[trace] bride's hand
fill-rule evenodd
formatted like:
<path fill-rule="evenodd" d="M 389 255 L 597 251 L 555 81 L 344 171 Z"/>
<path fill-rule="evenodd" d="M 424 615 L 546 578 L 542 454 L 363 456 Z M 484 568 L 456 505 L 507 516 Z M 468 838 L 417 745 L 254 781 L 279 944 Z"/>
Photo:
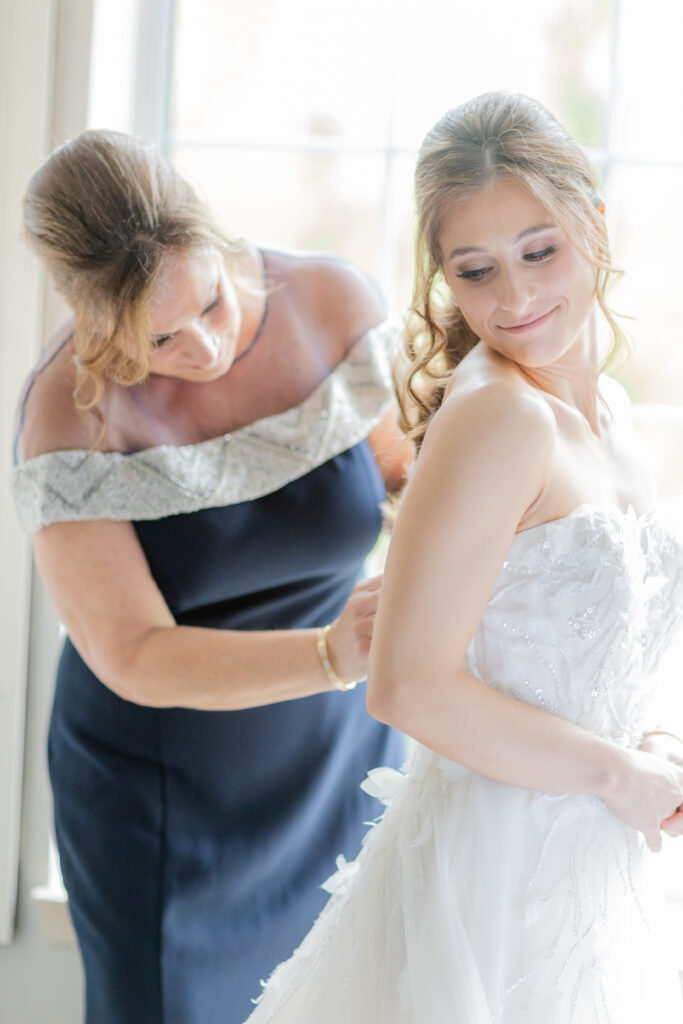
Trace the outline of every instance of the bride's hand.
<path fill-rule="evenodd" d="M 657 730 L 645 734 L 639 749 L 669 760 L 683 768 L 683 741 L 673 733 Z"/>
<path fill-rule="evenodd" d="M 683 802 L 683 767 L 673 761 L 645 751 L 622 750 L 623 773 L 618 784 L 606 795 L 601 795 L 605 805 L 624 823 L 642 832 L 650 849 L 656 852 L 660 850 L 662 845 L 661 827 L 672 834 L 678 834 L 679 829 L 683 830 L 683 813 L 676 813 Z"/>
<path fill-rule="evenodd" d="M 639 749 L 666 759 L 677 765 L 683 767 L 683 742 L 672 734 L 665 732 L 654 732 L 646 734 Z M 673 837 L 683 835 L 683 810 L 665 819 L 662 823 L 662 830 Z"/>
<path fill-rule="evenodd" d="M 661 827 L 664 832 L 673 837 L 683 835 L 683 809 L 663 821 Z"/>

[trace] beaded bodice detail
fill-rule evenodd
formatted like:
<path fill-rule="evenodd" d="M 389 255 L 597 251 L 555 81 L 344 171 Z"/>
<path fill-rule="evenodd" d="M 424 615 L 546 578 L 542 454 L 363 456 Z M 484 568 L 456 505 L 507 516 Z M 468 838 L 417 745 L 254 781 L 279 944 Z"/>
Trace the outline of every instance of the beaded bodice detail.
<path fill-rule="evenodd" d="M 677 522 L 681 507 L 673 504 L 639 518 L 632 511 L 583 505 L 564 518 L 541 525 L 516 535 L 466 657 L 469 670 L 505 693 L 576 722 L 588 730 L 629 746 L 639 742 L 650 696 L 646 680 L 651 676 L 683 615 L 683 530 Z"/>
<path fill-rule="evenodd" d="M 13 469 L 12 487 L 20 520 L 29 533 L 53 522 L 68 520 L 115 519 L 140 521 L 254 500 L 285 486 L 361 441 L 394 403 L 390 366 L 402 325 L 397 317 L 367 332 L 313 392 L 298 405 L 233 432 L 195 444 L 158 446 L 129 454 L 76 450 L 51 452 L 20 462 Z"/>

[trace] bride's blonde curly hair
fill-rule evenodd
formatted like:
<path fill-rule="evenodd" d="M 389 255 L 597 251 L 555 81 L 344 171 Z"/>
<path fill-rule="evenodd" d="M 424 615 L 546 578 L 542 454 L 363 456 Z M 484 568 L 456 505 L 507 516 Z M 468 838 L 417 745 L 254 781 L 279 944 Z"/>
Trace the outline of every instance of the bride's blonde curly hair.
<path fill-rule="evenodd" d="M 604 365 L 610 364 L 627 341 L 605 297 L 611 280 L 622 273 L 612 264 L 603 209 L 593 170 L 579 145 L 542 105 L 524 95 L 492 91 L 447 112 L 426 136 L 419 153 L 415 176 L 415 194 L 417 219 L 413 300 L 407 324 L 405 350 L 396 370 L 396 383 L 403 427 L 419 446 L 431 417 L 439 407 L 451 372 L 479 340 L 458 309 L 444 279 L 439 239 L 443 219 L 448 208 L 499 178 L 506 177 L 521 182 L 544 207 L 569 240 L 594 267 L 596 299 L 611 329 L 613 344 Z"/>
<path fill-rule="evenodd" d="M 223 253 L 227 261 L 236 264 L 246 244 L 226 237 L 190 183 L 182 177 L 155 147 L 114 131 L 89 130 L 55 150 L 31 178 L 24 201 L 25 234 L 75 315 L 74 345 L 76 370 L 75 405 L 82 410 L 93 410 L 101 421 L 97 407 L 108 381 L 128 387 L 146 379 L 153 345 L 149 329 L 149 298 L 159 278 L 163 257 L 172 251 L 193 251 L 211 247 Z"/>

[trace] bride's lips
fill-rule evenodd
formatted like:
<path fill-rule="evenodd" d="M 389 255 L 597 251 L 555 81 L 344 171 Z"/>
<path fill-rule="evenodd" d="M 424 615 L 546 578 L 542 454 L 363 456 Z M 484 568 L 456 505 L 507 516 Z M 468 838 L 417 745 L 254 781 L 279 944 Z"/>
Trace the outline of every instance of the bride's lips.
<path fill-rule="evenodd" d="M 522 322 L 510 326 L 498 325 L 504 331 L 514 333 L 520 333 L 526 330 L 542 325 L 551 317 L 558 307 L 554 307 L 549 312 L 532 317 Z"/>

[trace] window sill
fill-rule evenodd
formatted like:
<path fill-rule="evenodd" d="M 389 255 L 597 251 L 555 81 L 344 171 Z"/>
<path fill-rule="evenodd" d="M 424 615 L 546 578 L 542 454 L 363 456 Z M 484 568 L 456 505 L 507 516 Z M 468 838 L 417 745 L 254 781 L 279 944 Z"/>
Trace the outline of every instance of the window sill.
<path fill-rule="evenodd" d="M 76 947 L 76 940 L 69 912 L 66 892 L 61 888 L 57 888 L 53 886 L 40 886 L 32 889 L 30 895 L 31 900 L 40 905 L 44 929 L 48 942 L 52 945 L 70 947 Z"/>

